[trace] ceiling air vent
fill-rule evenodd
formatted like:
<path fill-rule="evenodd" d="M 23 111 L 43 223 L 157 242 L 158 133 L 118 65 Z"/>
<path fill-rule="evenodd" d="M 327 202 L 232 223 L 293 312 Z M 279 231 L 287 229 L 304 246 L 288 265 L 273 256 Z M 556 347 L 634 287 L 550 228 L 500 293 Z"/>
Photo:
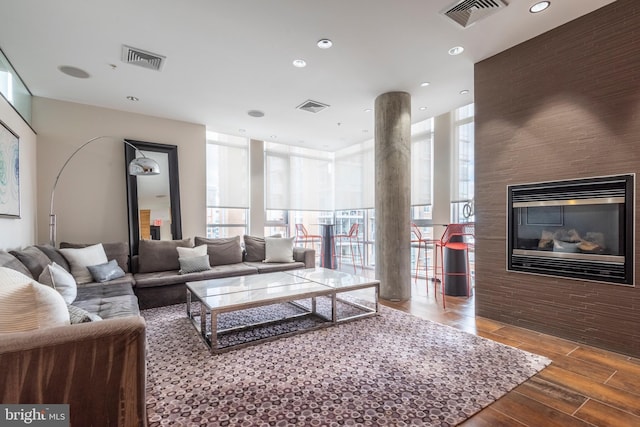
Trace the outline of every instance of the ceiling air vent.
<path fill-rule="evenodd" d="M 456 2 L 454 5 L 444 9 L 441 13 L 453 20 L 464 28 L 468 27 L 480 20 L 509 5 L 503 0 L 462 0 Z"/>
<path fill-rule="evenodd" d="M 328 107 L 329 107 L 329 105 L 319 102 L 311 100 L 307 100 L 295 108 L 313 113 L 317 113 L 323 110 Z"/>
<path fill-rule="evenodd" d="M 161 69 L 164 64 L 166 57 L 146 51 L 128 46 L 124 45 L 122 47 L 122 62 L 128 63 L 140 66 L 146 68 L 158 71 Z"/>

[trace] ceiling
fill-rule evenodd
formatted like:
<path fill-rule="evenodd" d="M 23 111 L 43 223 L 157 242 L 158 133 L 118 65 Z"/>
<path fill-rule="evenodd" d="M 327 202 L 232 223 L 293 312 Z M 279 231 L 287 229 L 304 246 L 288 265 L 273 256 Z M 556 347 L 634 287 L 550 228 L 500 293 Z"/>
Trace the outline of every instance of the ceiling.
<path fill-rule="evenodd" d="M 331 151 L 373 138 L 374 118 L 375 97 L 388 91 L 407 91 L 412 96 L 412 119 L 414 123 L 473 102 L 473 64 L 603 6 L 614 0 L 553 0 L 549 10 L 533 15 L 527 10 L 537 0 L 507 0 L 509 5 L 465 28 L 439 13 L 458 0 L 331 0 L 316 2 L 297 0 L 116 0 L 106 1 L 84 0 L 47 1 L 27 0 L 1 0 L 0 46 L 34 95 L 203 124 L 213 131 Z M 162 70 L 156 71 L 121 62 L 122 44 L 167 56 Z M 295 109 L 308 98 L 331 106 L 316 114 Z M 73 78 L 59 71 L 58 66 L 75 66 L 89 73 L 90 79 Z M 315 45 L 320 38 L 331 38 L 334 47 L 322 50 Z M 455 45 L 466 48 L 461 55 L 451 56 L 446 52 Z M 249 117 L 248 110 L 263 110 L 264 118 Z M 294 68 L 292 60 L 305 59 L 306 68 Z M 139 98 L 138 102 L 128 101 L 127 95 Z"/>

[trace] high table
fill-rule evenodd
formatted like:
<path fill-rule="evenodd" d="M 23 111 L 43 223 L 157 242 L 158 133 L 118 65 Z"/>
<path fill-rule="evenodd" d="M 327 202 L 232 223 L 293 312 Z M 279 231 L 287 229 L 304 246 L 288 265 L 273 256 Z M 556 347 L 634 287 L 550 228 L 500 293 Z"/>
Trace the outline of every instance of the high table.
<path fill-rule="evenodd" d="M 320 254 L 321 266 L 325 268 L 331 269 L 335 269 L 336 267 L 334 260 L 334 254 L 335 250 L 334 245 L 334 240 L 333 238 L 334 234 L 335 224 L 318 224 L 321 228 L 322 244 L 323 252 Z"/>

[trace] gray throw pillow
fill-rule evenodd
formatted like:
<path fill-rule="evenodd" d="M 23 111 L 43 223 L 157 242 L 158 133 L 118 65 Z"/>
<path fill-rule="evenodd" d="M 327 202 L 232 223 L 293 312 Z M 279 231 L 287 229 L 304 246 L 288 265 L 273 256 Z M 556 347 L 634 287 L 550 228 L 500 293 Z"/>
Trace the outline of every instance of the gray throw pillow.
<path fill-rule="evenodd" d="M 106 263 L 92 266 L 87 266 L 95 282 L 104 282 L 123 277 L 125 276 L 124 270 L 120 267 L 115 259 L 114 259 Z"/>
<path fill-rule="evenodd" d="M 185 274 L 203 271 L 209 270 L 210 268 L 208 255 L 199 256 L 184 258 L 179 258 L 180 269 L 179 274 Z"/>
<path fill-rule="evenodd" d="M 89 322 L 103 320 L 99 315 L 91 313 L 79 307 L 71 305 L 67 305 L 68 310 L 71 324 L 76 324 Z"/>

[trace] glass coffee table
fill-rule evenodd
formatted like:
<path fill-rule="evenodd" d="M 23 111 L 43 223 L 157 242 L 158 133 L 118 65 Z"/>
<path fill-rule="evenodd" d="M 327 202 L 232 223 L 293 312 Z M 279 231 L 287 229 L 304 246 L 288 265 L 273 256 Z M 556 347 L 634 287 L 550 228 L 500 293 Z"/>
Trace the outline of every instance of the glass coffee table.
<path fill-rule="evenodd" d="M 375 315 L 378 311 L 379 281 L 347 273 L 321 268 L 308 269 L 215 279 L 187 283 L 187 315 L 212 353 L 219 353 L 356 319 Z"/>

